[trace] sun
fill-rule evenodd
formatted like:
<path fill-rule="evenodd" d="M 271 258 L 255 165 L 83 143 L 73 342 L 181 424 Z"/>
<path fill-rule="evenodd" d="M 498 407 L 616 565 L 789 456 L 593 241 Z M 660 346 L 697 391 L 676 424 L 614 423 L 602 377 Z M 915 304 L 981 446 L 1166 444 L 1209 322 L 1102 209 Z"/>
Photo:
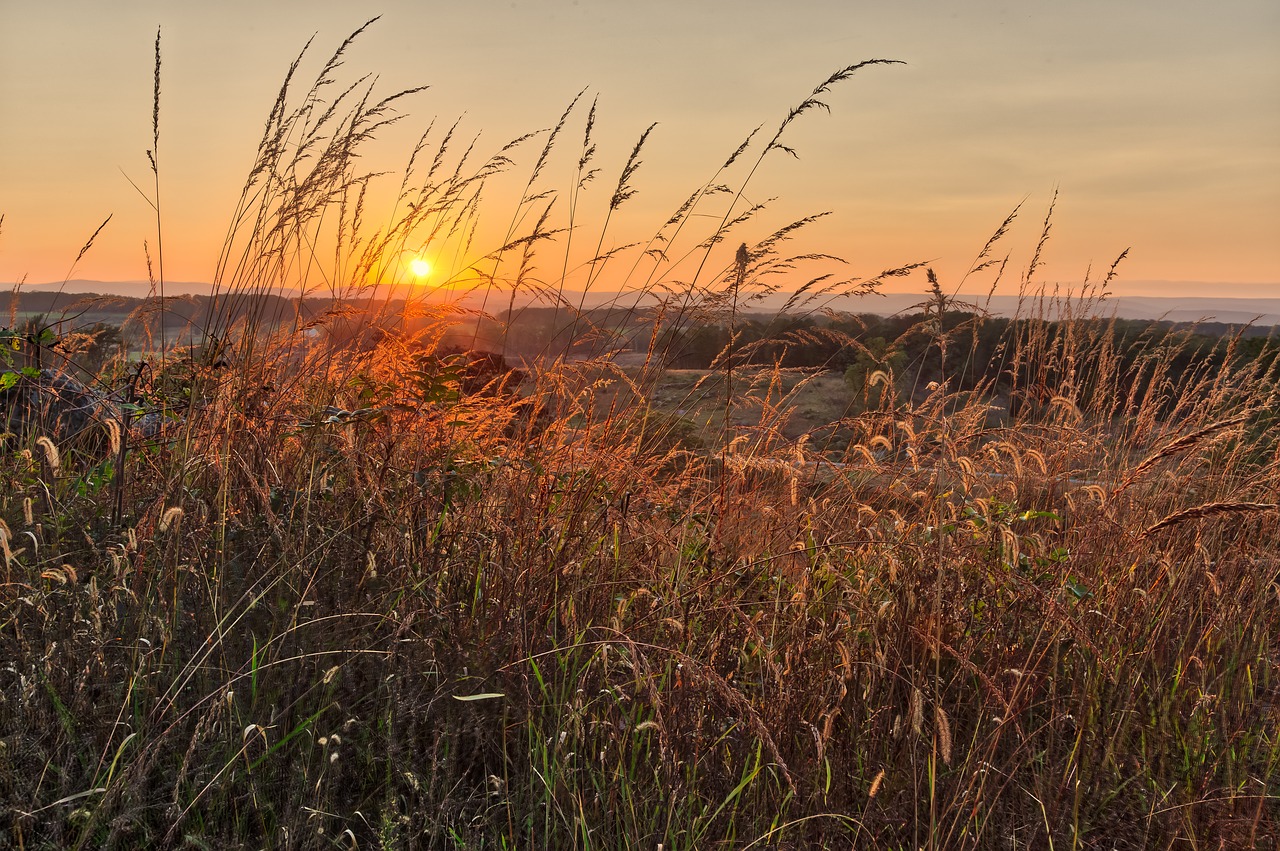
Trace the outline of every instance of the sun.
<path fill-rule="evenodd" d="M 429 262 L 420 257 L 416 257 L 409 262 L 409 267 L 414 276 L 420 279 L 428 276 L 431 271 L 431 266 Z"/>

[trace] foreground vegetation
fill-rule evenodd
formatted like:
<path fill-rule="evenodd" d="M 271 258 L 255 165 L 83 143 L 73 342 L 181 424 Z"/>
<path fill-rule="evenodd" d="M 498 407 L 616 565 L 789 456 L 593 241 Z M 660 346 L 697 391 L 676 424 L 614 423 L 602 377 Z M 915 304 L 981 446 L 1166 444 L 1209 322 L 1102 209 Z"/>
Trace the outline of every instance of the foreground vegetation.
<path fill-rule="evenodd" d="M 800 337 L 739 338 L 739 311 L 775 272 L 803 261 L 776 254 L 796 222 L 721 258 L 725 237 L 750 225 L 718 174 L 664 225 L 653 271 L 632 282 L 659 298 L 642 364 L 620 368 L 588 315 L 556 300 L 565 282 L 531 283 L 532 249 L 550 244 L 547 213 L 476 263 L 495 300 L 530 286 L 568 315 L 567 344 L 532 361 L 528 375 L 476 374 L 472 357 L 445 354 L 440 342 L 484 318 L 425 307 L 410 335 L 402 312 L 335 312 L 312 323 L 233 310 L 236 301 L 294 272 L 336 207 L 339 247 L 329 279 L 365 288 L 372 265 L 424 237 L 466 231 L 476 181 L 511 165 L 505 151 L 479 167 L 446 166 L 447 135 L 426 177 L 406 171 L 400 216 L 388 232 L 364 238 L 346 200 L 364 187 L 353 157 L 391 101 L 359 100 L 347 116 L 318 99 L 319 84 L 294 111 L 283 89 L 245 194 L 217 281 L 228 307 L 184 354 L 162 341 L 148 360 L 104 362 L 99 425 L 72 435 L 65 412 L 38 391 L 49 375 L 13 366 L 6 398 L 9 436 L 0 460 L 0 801 L 0 838 L 11 847 L 586 848 L 1125 848 L 1266 846 L 1280 834 L 1277 648 L 1277 377 L 1269 347 L 1173 364 L 1184 348 L 1168 335 L 1134 347 L 1100 321 L 1101 289 L 1086 287 L 1063 323 L 1014 325 L 994 343 L 992 377 L 971 379 L 952 366 L 984 337 L 982 317 L 951 323 L 944 289 L 911 330 L 927 339 L 912 380 L 892 341 L 825 329 L 852 358 L 842 369 L 852 403 L 830 432 L 787 432 L 798 388 L 818 378 L 785 368 L 776 347 Z M 702 418 L 669 396 L 682 332 L 697 327 L 729 328 L 727 340 L 687 389 Z M 678 286 L 662 271 L 691 212 L 727 195 L 721 226 L 690 241 L 698 275 Z M 22 352 L 40 346 L 49 372 L 73 368 L 72 348 L 32 334 L 7 337 Z M 546 139 L 518 209 L 541 211 L 546 196 L 535 181 L 573 107 Z M 758 157 L 780 149 L 783 130 L 855 69 L 845 69 L 791 113 Z M 990 273 L 1005 223 L 975 261 L 973 274 Z M 626 203 L 638 144 L 606 209 Z M 577 162 L 588 174 L 593 107 Z"/>

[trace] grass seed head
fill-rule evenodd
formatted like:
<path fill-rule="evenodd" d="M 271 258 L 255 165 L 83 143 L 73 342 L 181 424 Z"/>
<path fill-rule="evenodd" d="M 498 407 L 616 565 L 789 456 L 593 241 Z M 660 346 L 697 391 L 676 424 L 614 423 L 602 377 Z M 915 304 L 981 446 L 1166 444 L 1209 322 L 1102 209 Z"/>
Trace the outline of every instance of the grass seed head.
<path fill-rule="evenodd" d="M 945 712 L 940 705 L 935 704 L 935 722 L 939 752 L 945 765 L 949 767 L 952 761 L 952 737 L 949 719 Z"/>
<path fill-rule="evenodd" d="M 885 776 L 885 770 L 881 769 L 874 777 L 870 786 L 868 793 L 868 798 L 871 799 L 875 798 L 879 791 L 883 783 Z"/>
<path fill-rule="evenodd" d="M 57 474 L 60 469 L 60 456 L 59 451 L 55 443 L 49 437 L 41 435 L 35 443 L 43 450 L 45 459 L 52 473 Z"/>
<path fill-rule="evenodd" d="M 184 510 L 180 507 L 174 506 L 165 510 L 161 516 L 157 525 L 157 530 L 162 533 L 166 532 L 173 524 L 184 516 Z"/>

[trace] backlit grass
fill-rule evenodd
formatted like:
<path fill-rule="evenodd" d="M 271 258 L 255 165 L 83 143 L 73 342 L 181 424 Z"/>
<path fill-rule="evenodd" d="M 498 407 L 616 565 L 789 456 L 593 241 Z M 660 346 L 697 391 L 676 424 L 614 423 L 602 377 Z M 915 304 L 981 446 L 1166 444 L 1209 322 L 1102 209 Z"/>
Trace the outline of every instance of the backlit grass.
<path fill-rule="evenodd" d="M 1104 282 L 1086 283 L 1045 322 L 1034 276 L 1044 238 L 1023 278 L 1027 314 L 990 353 L 989 377 L 961 384 L 955 364 L 979 346 L 980 315 L 956 326 L 942 286 L 910 332 L 929 338 L 915 361 L 892 358 L 893 341 L 839 340 L 866 357 L 848 378 L 787 371 L 737 334 L 751 305 L 786 280 L 803 284 L 790 310 L 816 312 L 837 292 L 871 291 L 886 275 L 838 280 L 795 271 L 828 259 L 784 253 L 804 221 L 771 225 L 741 200 L 755 170 L 785 152 L 786 129 L 868 62 L 833 74 L 770 134 L 754 135 L 642 245 L 614 249 L 607 219 L 633 195 L 644 138 L 615 178 L 593 173 L 595 109 L 580 98 L 552 129 L 482 156 L 438 124 L 422 138 L 387 214 L 364 206 L 374 183 L 357 156 L 402 101 L 335 84 L 341 49 L 302 98 L 282 88 L 216 270 L 217 306 L 176 341 L 155 339 L 145 358 L 105 363 L 96 378 L 115 393 L 100 434 L 70 438 L 45 411 L 20 411 L 12 393 L 0 474 L 0 839 L 16 848 L 1245 848 L 1276 842 L 1278 555 L 1274 350 L 1184 362 L 1176 337 L 1117 346 L 1105 320 Z M 525 299 L 565 309 L 565 327 L 517 379 L 473 379 L 445 341 L 504 346 L 483 336 Z M 477 288 L 485 308 L 389 299 L 393 259 L 424 244 L 450 246 L 435 271 Z M 619 340 L 565 295 L 590 288 L 637 293 L 618 306 L 648 323 L 627 367 L 614 362 Z M 683 330 L 716 325 L 729 335 L 707 371 L 670 375 Z M 253 297 L 284 285 L 335 299 L 317 319 Z M 75 356 L 31 335 L 14 337 L 16 359 L 41 346 L 45 369 L 73 370 Z M 515 173 L 526 186 L 513 209 L 489 209 L 485 183 Z M 973 276 L 1003 274 L 997 253 L 1012 216 L 977 256 Z M 814 428 L 794 428 L 805 386 L 829 388 L 808 406 Z M 549 183 L 555 157 L 580 164 L 568 189 Z M 574 263 L 569 234 L 599 245 L 587 263 Z"/>

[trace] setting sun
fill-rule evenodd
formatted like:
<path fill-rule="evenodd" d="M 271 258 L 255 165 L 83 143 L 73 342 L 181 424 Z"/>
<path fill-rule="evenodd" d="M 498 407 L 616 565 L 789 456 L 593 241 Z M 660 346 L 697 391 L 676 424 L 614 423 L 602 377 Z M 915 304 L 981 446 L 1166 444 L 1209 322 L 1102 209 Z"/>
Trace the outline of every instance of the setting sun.
<path fill-rule="evenodd" d="M 414 276 L 418 278 L 425 278 L 431 273 L 431 266 L 429 262 L 419 256 L 409 262 L 409 267 Z"/>

